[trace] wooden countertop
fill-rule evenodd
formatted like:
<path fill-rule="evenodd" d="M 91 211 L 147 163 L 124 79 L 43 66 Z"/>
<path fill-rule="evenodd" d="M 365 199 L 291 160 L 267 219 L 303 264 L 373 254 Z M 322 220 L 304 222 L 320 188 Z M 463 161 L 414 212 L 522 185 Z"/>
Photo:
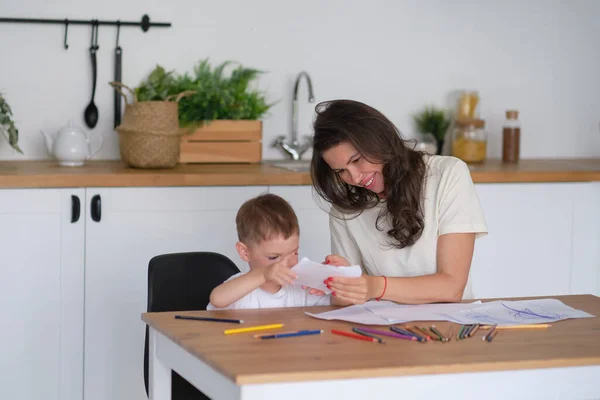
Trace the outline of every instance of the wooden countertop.
<path fill-rule="evenodd" d="M 264 164 L 181 164 L 172 169 L 155 170 L 127 168 L 121 161 L 91 161 L 82 167 L 59 167 L 55 161 L 0 161 L 0 188 L 92 187 L 217 186 L 276 185 L 311 185 L 310 173 L 305 172 L 294 172 Z M 485 164 L 471 167 L 473 180 L 477 183 L 542 182 L 567 182 L 600 181 L 600 158 L 595 159 L 555 159 L 523 160 L 517 165 L 504 165 L 498 160 L 488 160 Z"/>
<path fill-rule="evenodd" d="M 324 321 L 307 316 L 304 311 L 325 311 L 333 307 L 311 307 L 277 309 L 146 313 L 141 316 L 145 322 L 238 384 L 246 384 L 414 375 L 446 373 L 481 372 L 579 366 L 600 365 L 600 318 L 575 319 L 556 322 L 548 329 L 514 330 L 501 330 L 491 343 L 482 342 L 481 337 L 486 331 L 480 331 L 472 338 L 444 343 L 435 341 L 423 343 L 387 338 L 385 344 L 366 342 L 331 334 L 331 329 L 349 330 L 356 324 L 340 321 Z M 252 338 L 252 333 L 224 335 L 222 330 L 241 326 L 233 324 L 175 320 L 174 314 L 227 317 L 246 320 L 244 326 L 286 323 L 282 331 L 305 329 L 325 329 L 321 335 L 263 341 Z M 600 316 L 600 298 L 591 295 L 555 296 L 571 307 Z M 451 323 L 437 321 L 436 326 L 444 333 L 448 332 Z M 457 334 L 459 325 L 454 325 L 454 333 Z"/>

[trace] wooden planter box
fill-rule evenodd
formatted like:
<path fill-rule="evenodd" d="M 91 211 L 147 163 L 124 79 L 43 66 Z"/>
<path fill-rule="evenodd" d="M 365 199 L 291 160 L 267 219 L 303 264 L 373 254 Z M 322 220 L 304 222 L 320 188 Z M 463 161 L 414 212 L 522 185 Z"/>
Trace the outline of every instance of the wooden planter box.
<path fill-rule="evenodd" d="M 262 159 L 262 120 L 216 120 L 207 123 L 190 134 L 182 136 L 180 150 L 180 163 L 260 163 Z"/>

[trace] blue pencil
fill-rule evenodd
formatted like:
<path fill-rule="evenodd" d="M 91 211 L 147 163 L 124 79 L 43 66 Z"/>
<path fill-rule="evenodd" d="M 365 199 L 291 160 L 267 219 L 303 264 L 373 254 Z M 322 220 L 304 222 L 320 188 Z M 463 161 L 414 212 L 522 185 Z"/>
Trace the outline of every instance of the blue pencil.
<path fill-rule="evenodd" d="M 310 335 L 314 335 L 323 333 L 323 330 L 300 330 L 302 331 L 283 333 L 269 335 L 265 335 L 259 337 L 263 340 L 266 339 L 273 339 L 282 338 L 293 337 Z"/>

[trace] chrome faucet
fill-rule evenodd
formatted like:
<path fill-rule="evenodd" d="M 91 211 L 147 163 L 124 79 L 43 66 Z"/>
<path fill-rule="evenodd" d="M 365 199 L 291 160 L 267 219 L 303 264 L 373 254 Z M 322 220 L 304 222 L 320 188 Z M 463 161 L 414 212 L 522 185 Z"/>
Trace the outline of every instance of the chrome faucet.
<path fill-rule="evenodd" d="M 306 135 L 306 141 L 302 144 L 298 138 L 298 90 L 301 78 L 305 76 L 308 86 L 308 99 L 309 103 L 313 103 L 315 99 L 314 98 L 311 79 L 307 72 L 303 71 L 298 74 L 295 82 L 293 95 L 292 112 L 291 143 L 285 143 L 285 136 L 278 136 L 273 144 L 273 147 L 280 147 L 294 160 L 300 160 L 302 154 L 308 150 L 312 145 L 311 136 Z"/>

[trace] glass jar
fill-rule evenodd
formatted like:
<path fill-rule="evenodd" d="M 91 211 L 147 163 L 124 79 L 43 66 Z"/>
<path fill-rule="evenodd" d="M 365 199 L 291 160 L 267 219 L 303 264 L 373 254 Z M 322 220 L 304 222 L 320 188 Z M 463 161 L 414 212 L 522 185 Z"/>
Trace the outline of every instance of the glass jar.
<path fill-rule="evenodd" d="M 487 150 L 487 136 L 484 129 L 485 125 L 485 121 L 481 119 L 460 119 L 455 122 L 455 126 L 453 132 L 452 155 L 468 163 L 480 163 L 485 162 Z"/>

